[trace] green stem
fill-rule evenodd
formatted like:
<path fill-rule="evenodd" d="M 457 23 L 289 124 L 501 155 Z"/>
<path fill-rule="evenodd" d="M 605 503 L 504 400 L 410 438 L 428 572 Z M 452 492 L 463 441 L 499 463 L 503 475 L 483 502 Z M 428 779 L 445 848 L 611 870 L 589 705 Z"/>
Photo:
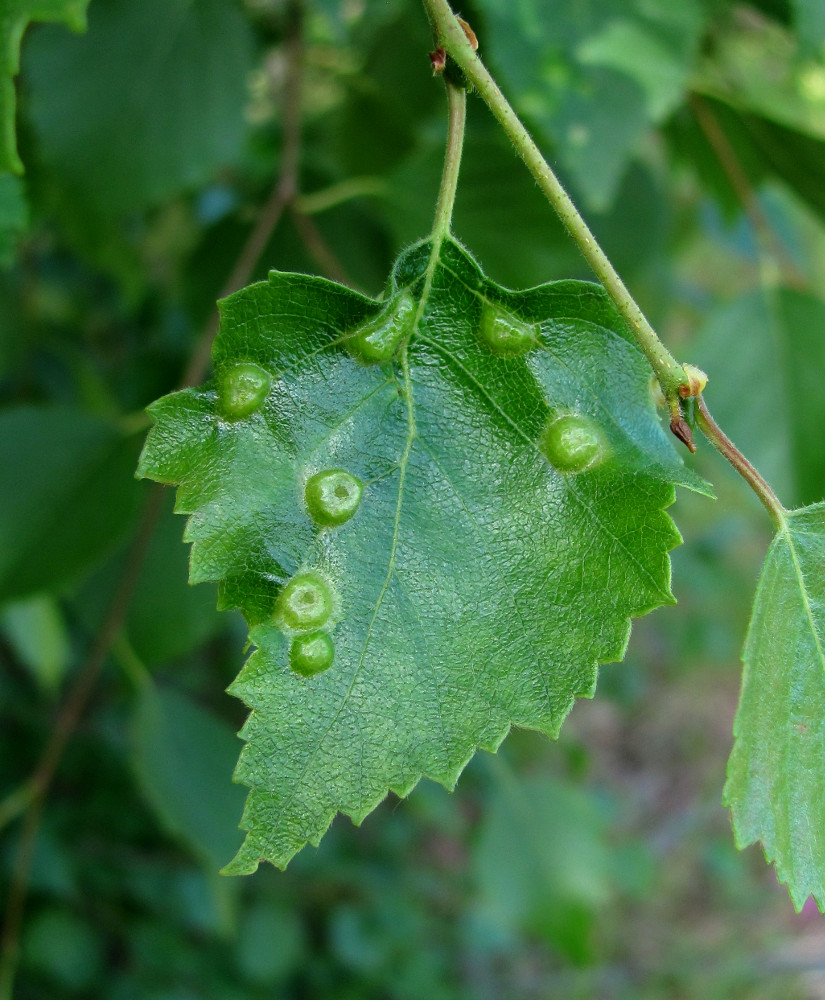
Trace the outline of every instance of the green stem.
<path fill-rule="evenodd" d="M 765 507 L 776 525 L 780 529 L 786 525 L 786 510 L 768 484 L 755 468 L 724 433 L 712 417 L 702 397 L 698 396 L 695 401 L 697 424 L 709 441 L 745 480 Z"/>
<path fill-rule="evenodd" d="M 445 79 L 448 99 L 448 131 L 444 163 L 432 234 L 433 243 L 439 245 L 450 232 L 453 207 L 455 199 L 462 153 L 466 114 L 466 90 Z"/>
<path fill-rule="evenodd" d="M 381 178 L 366 176 L 348 179 L 312 193 L 298 196 L 295 200 L 294 205 L 295 210 L 304 215 L 312 215 L 324 212 L 330 209 L 353 199 L 367 197 L 379 197 L 385 194 L 387 190 L 387 183 Z"/>
<path fill-rule="evenodd" d="M 647 358 L 661 386 L 672 415 L 681 419 L 679 387 L 688 385 L 688 380 L 681 366 L 664 346 L 605 254 L 542 154 L 476 53 L 446 0 L 423 0 L 438 45 L 442 46 L 486 102 L 557 214 L 630 328 L 640 348 Z"/>

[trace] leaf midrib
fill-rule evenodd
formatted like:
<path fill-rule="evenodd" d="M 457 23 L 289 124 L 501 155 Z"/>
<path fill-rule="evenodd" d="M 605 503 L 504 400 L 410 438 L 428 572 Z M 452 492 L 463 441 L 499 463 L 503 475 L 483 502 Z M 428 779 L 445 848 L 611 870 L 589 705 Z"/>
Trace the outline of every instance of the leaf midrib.
<path fill-rule="evenodd" d="M 410 341 L 417 331 L 428 300 L 443 240 L 433 244 L 424 277 L 424 283 L 411 331 L 400 347 L 399 359 L 402 370 L 407 411 L 408 429 L 403 453 L 399 462 L 399 484 L 391 547 L 387 570 L 364 641 L 363 647 L 349 684 L 337 710 L 324 731 L 317 741 L 290 793 L 278 813 L 277 823 L 289 808 L 308 771 L 329 734 L 336 724 L 347 704 L 362 668 L 376 620 L 393 574 L 395 561 L 407 466 L 416 434 L 415 411 L 407 352 Z M 412 287 L 420 278 L 416 278 L 405 287 Z"/>

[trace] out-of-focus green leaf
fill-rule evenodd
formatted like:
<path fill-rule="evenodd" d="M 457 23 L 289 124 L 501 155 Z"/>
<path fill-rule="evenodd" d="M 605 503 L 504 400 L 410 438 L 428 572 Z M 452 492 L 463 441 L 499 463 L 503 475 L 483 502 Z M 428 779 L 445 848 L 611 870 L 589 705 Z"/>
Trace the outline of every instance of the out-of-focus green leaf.
<path fill-rule="evenodd" d="M 800 46 L 809 53 L 822 55 L 825 44 L 825 2 L 821 0 L 792 0 L 794 15 L 794 27 Z"/>
<path fill-rule="evenodd" d="M 252 44 L 248 26 L 237 4 L 227 0 L 100 0 L 91 7 L 87 35 L 68 40 L 49 28 L 40 31 L 27 48 L 23 71 L 30 91 L 29 111 L 38 142 L 39 155 L 68 199 L 77 199 L 105 216 L 139 209 L 204 182 L 219 168 L 237 161 L 245 128 L 243 113 L 246 96 L 246 78 L 252 67 Z"/>
<path fill-rule="evenodd" d="M 67 910 L 49 909 L 38 914 L 27 929 L 23 942 L 23 962 L 26 969 L 48 978 L 53 986 L 84 993 L 92 990 L 101 973 L 104 962 L 103 944 L 100 931 L 94 929 L 80 916 Z"/>
<path fill-rule="evenodd" d="M 711 313 L 692 352 L 696 362 L 711 376 L 707 394 L 715 415 L 728 434 L 756 465 L 787 504 L 813 503 L 825 494 L 825 394 L 822 390 L 822 373 L 825 369 L 825 302 L 815 296 L 789 289 L 766 288 L 743 296 Z"/>
<path fill-rule="evenodd" d="M 262 985 L 281 982 L 305 961 L 306 945 L 304 930 L 298 914 L 292 909 L 269 902 L 262 901 L 245 910 L 240 923 L 236 955 L 240 972 L 247 981 Z"/>
<path fill-rule="evenodd" d="M 129 527 L 143 491 L 134 481 L 130 470 L 135 446 L 108 422 L 68 409 L 50 407 L 9 409 L 0 415 L 0 580 L 0 601 L 40 591 L 57 591 L 93 565 L 122 538 Z"/>
<path fill-rule="evenodd" d="M 8 604 L 0 610 L 0 629 L 24 665 L 28 667 L 39 686 L 49 694 L 56 693 L 69 663 L 71 648 L 64 620 L 58 603 L 49 595 L 36 595 L 25 600 Z"/>
<path fill-rule="evenodd" d="M 222 604 L 244 610 L 257 650 L 231 689 L 252 708 L 237 776 L 253 788 L 243 817 L 248 839 L 229 871 L 252 872 L 262 857 L 282 866 L 308 841 L 317 843 L 339 809 L 359 823 L 392 789 L 406 795 L 424 774 L 452 786 L 477 746 L 496 748 L 513 723 L 555 734 L 576 696 L 592 693 L 598 663 L 623 656 L 631 616 L 670 601 L 668 553 L 679 537 L 663 509 L 673 500 L 673 483 L 706 488 L 682 463 L 664 434 L 650 400 L 648 367 L 601 287 L 586 282 L 561 282 L 515 293 L 492 283 L 459 244 L 447 239 L 436 253 L 424 241 L 400 257 L 381 303 L 320 279 L 279 273 L 225 300 L 213 357 L 218 381 L 165 397 L 150 408 L 154 421 L 138 473 L 179 487 L 176 510 L 191 514 L 185 538 L 193 542 L 190 579 L 222 581 Z M 362 492 L 346 523 L 318 522 L 309 484 L 326 470 L 341 470 Z"/>
<path fill-rule="evenodd" d="M 221 866 L 237 850 L 241 836 L 236 827 L 244 796 L 243 790 L 230 781 L 237 754 L 237 739 L 228 725 L 181 693 L 147 683 L 137 699 L 132 733 L 134 766 L 144 792 L 165 827 L 212 867 Z"/>
<path fill-rule="evenodd" d="M 378 174 L 397 164 L 413 147 L 422 124 L 440 111 L 443 101 L 443 85 L 433 79 L 426 53 L 432 45 L 432 37 L 426 19 L 415 5 L 405 4 L 399 17 L 383 26 L 364 55 L 362 71 L 347 78 L 348 91 L 331 127 L 332 146 L 345 177 Z"/>
<path fill-rule="evenodd" d="M 739 167 L 754 188 L 758 187 L 774 173 L 820 215 L 825 217 L 825 141 L 753 114 L 735 110 L 731 105 L 705 96 L 703 101 L 722 131 Z M 703 186 L 718 200 L 729 217 L 737 216 L 742 210 L 741 199 L 733 187 L 716 151 L 709 143 L 692 113 L 687 108 L 669 123 L 667 134 L 672 147 L 697 173 Z"/>
<path fill-rule="evenodd" d="M 778 25 L 754 18 L 745 25 L 738 23 L 726 31 L 717 32 L 712 50 L 706 57 L 693 79 L 694 89 L 730 104 L 738 110 L 755 114 L 818 139 L 825 139 L 825 63 L 824 59 L 801 61 L 792 37 Z"/>
<path fill-rule="evenodd" d="M 28 224 L 28 208 L 25 198 L 22 184 L 19 179 L 8 173 L 4 174 L 0 173 L 0 266 L 6 265 L 11 261 L 17 240 Z"/>
<path fill-rule="evenodd" d="M 486 23 L 479 40 L 506 92 L 510 93 L 517 109 L 535 123 L 553 143 L 560 159 L 590 209 L 604 210 L 612 203 L 623 175 L 649 125 L 662 119 L 681 99 L 692 66 L 703 23 L 702 7 L 694 1 L 674 5 L 606 0 L 583 4 L 570 0 L 555 0 L 545 5 L 513 4 L 506 0 L 482 0 Z"/>
<path fill-rule="evenodd" d="M 635 19 L 626 16 L 607 22 L 603 29 L 584 39 L 576 52 L 582 64 L 613 69 L 636 81 L 644 92 L 649 117 L 654 123 L 664 120 L 682 100 L 687 89 L 694 56 L 704 21 L 704 13 L 700 3 L 683 1 L 675 4 L 639 3 L 635 5 L 640 16 Z"/>
<path fill-rule="evenodd" d="M 742 122 L 752 142 L 764 159 L 765 163 L 822 217 L 825 217 L 825 141 L 756 116 L 742 115 Z"/>
<path fill-rule="evenodd" d="M 173 517 L 171 501 L 161 516 L 149 545 L 137 580 L 125 623 L 125 631 L 130 645 L 141 661 L 148 666 L 162 663 L 191 652 L 229 623 L 228 619 L 215 609 L 216 587 L 193 588 L 187 584 L 187 552 L 180 543 L 182 532 L 179 518 Z M 74 606 L 91 628 L 99 626 L 107 605 L 107 595 L 111 594 L 123 570 L 125 555 L 120 559 L 113 561 L 87 581 L 74 598 Z"/>
<path fill-rule="evenodd" d="M 549 777 L 520 777 L 500 765 L 490 769 L 498 779 L 487 807 L 472 865 L 478 895 L 474 920 L 485 926 L 492 937 L 507 938 L 525 930 L 545 936 L 553 946 L 577 962 L 590 958 L 593 946 L 591 938 L 595 918 L 616 893 L 611 856 L 606 840 L 607 826 L 604 812 L 586 791 Z"/>
<path fill-rule="evenodd" d="M 465 143 L 461 177 L 454 213 L 454 231 L 483 258 L 487 272 L 496 280 L 506 284 L 536 284 L 558 278 L 591 276 L 591 272 L 567 233 L 506 140 L 497 131 L 489 132 L 480 116 L 473 116 Z M 668 212 L 661 193 L 647 170 L 634 166 L 627 172 L 614 205 L 607 213 L 590 213 L 587 221 L 620 273 L 631 281 L 664 252 Z M 421 148 L 388 178 L 385 215 L 399 247 L 405 246 L 430 225 L 443 159 L 443 135 L 439 135 Z"/>
<path fill-rule="evenodd" d="M 786 884 L 797 911 L 812 894 L 820 909 L 825 909 L 825 786 L 822 769 L 825 758 L 825 517 L 825 503 L 787 513 L 767 555 L 758 587 L 743 658 L 745 665 L 741 697 L 734 728 L 735 742 L 728 768 L 724 802 L 730 806 L 737 843 L 740 848 L 761 840 L 767 859 L 775 864 L 779 881 Z"/>
<path fill-rule="evenodd" d="M 0 10 L 0 175 L 6 170 L 21 174 L 24 169 L 17 152 L 15 133 L 15 88 L 14 79 L 19 69 L 20 46 L 23 34 L 29 23 L 35 21 L 63 22 L 75 31 L 84 31 L 86 23 L 86 10 L 89 0 L 3 0 Z"/>

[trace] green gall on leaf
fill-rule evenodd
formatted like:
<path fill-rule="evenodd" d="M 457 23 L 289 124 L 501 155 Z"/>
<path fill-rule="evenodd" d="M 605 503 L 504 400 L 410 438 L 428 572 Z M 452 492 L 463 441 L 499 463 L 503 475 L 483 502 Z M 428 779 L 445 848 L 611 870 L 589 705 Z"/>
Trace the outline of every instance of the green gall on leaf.
<path fill-rule="evenodd" d="M 310 677 L 325 671 L 331 666 L 334 658 L 334 644 L 328 633 L 317 631 L 306 635 L 299 635 L 294 638 L 290 648 L 290 666 L 294 672 L 304 677 Z"/>
<path fill-rule="evenodd" d="M 356 477 L 344 470 L 337 469 L 318 472 L 308 480 L 305 489 L 305 499 L 310 515 L 315 522 L 323 526 L 342 525 L 354 515 L 360 504 L 362 493 L 362 485 Z"/>
<path fill-rule="evenodd" d="M 141 461 L 140 474 L 179 485 L 177 509 L 190 514 L 191 577 L 221 580 L 223 606 L 240 607 L 249 621 L 254 651 L 230 690 L 251 708 L 236 778 L 251 789 L 243 821 L 248 837 L 226 873 L 250 873 L 264 859 L 281 867 L 307 842 L 317 844 L 339 811 L 359 823 L 389 792 L 406 796 L 424 775 L 451 788 L 477 747 L 494 751 L 515 724 L 555 736 L 576 698 L 593 694 L 599 663 L 622 659 L 632 617 L 671 602 L 669 550 L 681 541 L 666 509 L 674 500 L 674 483 L 707 490 L 684 466 L 648 401 L 648 366 L 600 286 L 576 281 L 554 282 L 519 294 L 490 281 L 460 245 L 446 237 L 435 259 L 429 242 L 410 247 L 394 265 L 388 297 L 379 303 L 327 280 L 278 272 L 225 300 L 213 356 L 217 373 L 252 357 L 274 375 L 272 391 L 260 413 L 216 435 L 214 385 L 177 392 L 152 406 L 153 426 Z M 565 482 L 537 446 L 548 423 L 584 410 L 609 444 L 610 475 L 568 476 Z M 304 497 L 308 481 L 321 470 L 357 472 L 369 504 L 342 527 L 320 530 Z M 506 362 L 479 342 L 479 319 L 484 302 L 502 303 L 541 332 L 541 347 Z M 355 363 L 347 341 L 387 323 L 407 337 L 397 343 L 398 366 Z M 306 682 L 294 668 L 311 636 L 333 630 L 334 665 Z"/>
<path fill-rule="evenodd" d="M 350 336 L 346 342 L 352 353 L 360 360 L 366 363 L 385 363 L 391 360 L 403 340 L 411 334 L 414 325 L 416 308 L 414 300 L 407 290 L 391 299 L 379 313 Z"/>
<path fill-rule="evenodd" d="M 289 629 L 299 632 L 312 631 L 325 624 L 331 615 L 333 604 L 330 588 L 322 578 L 315 573 L 301 573 L 292 578 L 285 586 L 279 597 L 277 605 L 277 615 Z"/>
<path fill-rule="evenodd" d="M 505 358 L 514 358 L 524 354 L 536 346 L 537 340 L 535 327 L 521 320 L 512 314 L 489 302 L 485 302 L 482 308 L 479 329 L 479 336 L 484 345 L 495 355 Z"/>
<path fill-rule="evenodd" d="M 271 376 L 262 368 L 251 361 L 233 366 L 219 376 L 219 405 L 222 415 L 229 420 L 239 420 L 258 410 L 262 405 L 271 387 Z"/>
<path fill-rule="evenodd" d="M 606 458 L 609 449 L 601 431 L 591 419 L 581 414 L 569 413 L 551 418 L 539 440 L 539 448 L 548 460 L 558 471 L 566 473 L 577 473 L 582 472 L 600 463 Z"/>

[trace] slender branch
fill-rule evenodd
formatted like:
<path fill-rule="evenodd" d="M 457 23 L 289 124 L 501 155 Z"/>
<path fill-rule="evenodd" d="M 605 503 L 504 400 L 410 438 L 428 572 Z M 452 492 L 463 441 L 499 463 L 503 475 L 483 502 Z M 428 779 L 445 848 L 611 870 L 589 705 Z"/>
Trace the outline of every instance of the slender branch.
<path fill-rule="evenodd" d="M 352 286 L 353 282 L 337 256 L 324 239 L 313 219 L 297 210 L 292 206 L 291 216 L 298 234 L 305 248 L 315 262 L 321 272 L 326 276 L 335 281 Z"/>
<path fill-rule="evenodd" d="M 10 793 L 0 802 L 0 831 L 26 810 L 38 792 L 30 777 Z"/>
<path fill-rule="evenodd" d="M 698 426 L 711 443 L 717 450 L 745 480 L 768 511 L 772 519 L 779 528 L 785 524 L 786 510 L 768 484 L 755 468 L 718 426 L 708 410 L 703 398 L 699 396 L 695 401 Z"/>
<path fill-rule="evenodd" d="M 318 214 L 351 200 L 366 197 L 379 197 L 387 193 L 387 184 L 382 178 L 366 176 L 350 178 L 314 192 L 297 196 L 293 204 L 294 209 L 302 215 L 311 215 Z"/>
<path fill-rule="evenodd" d="M 450 231 L 462 154 L 466 115 L 466 91 L 464 87 L 453 84 L 450 80 L 445 79 L 448 102 L 448 131 L 444 162 L 436 209 L 432 234 L 434 242 L 441 243 Z"/>
<path fill-rule="evenodd" d="M 431 247 L 415 321 L 415 328 L 420 323 L 431 289 L 443 242 L 449 234 L 462 152 L 466 111 L 466 91 L 445 78 L 448 101 L 448 130 L 444 162 L 431 239 Z M 405 346 L 401 364 L 405 366 L 405 381 L 409 382 Z M 410 426 L 414 427 L 414 413 L 410 408 Z M 411 405 L 411 393 L 407 392 L 408 409 Z"/>
<path fill-rule="evenodd" d="M 639 346 L 647 358 L 662 388 L 673 417 L 681 419 L 679 388 L 689 383 L 681 366 L 664 346 L 624 284 L 528 132 L 475 52 L 468 38 L 446 0 L 422 0 L 436 36 L 436 44 L 442 46 L 483 98 L 594 272 L 604 286 L 620 313 L 628 323 Z"/>

